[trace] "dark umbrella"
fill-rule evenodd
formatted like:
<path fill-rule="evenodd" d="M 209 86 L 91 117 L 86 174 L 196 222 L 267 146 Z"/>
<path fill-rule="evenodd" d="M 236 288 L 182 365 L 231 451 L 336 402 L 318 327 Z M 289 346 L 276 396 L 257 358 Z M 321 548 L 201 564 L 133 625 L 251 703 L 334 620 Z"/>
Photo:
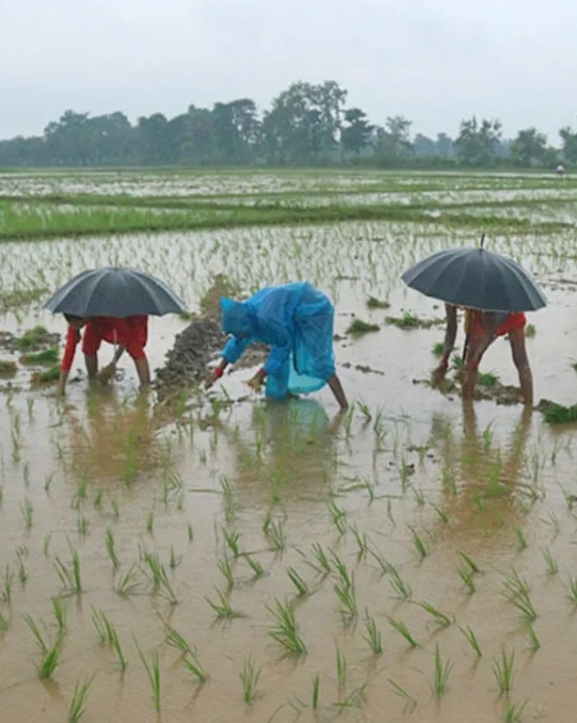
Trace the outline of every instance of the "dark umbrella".
<path fill-rule="evenodd" d="M 45 303 L 44 307 L 55 313 L 63 313 L 81 317 L 110 316 L 121 318 L 138 315 L 154 315 L 159 316 L 171 313 L 179 313 L 185 310 L 183 303 L 164 282 L 142 271 L 134 269 L 106 267 L 83 272 L 67 282 Z"/>
<path fill-rule="evenodd" d="M 444 250 L 433 254 L 422 260 L 404 273 L 401 278 L 409 287 L 429 296 L 451 304 L 492 312 L 509 312 L 532 311 L 544 307 L 547 302 L 543 293 L 527 272 L 512 259 L 484 249 L 481 244 L 481 248 L 456 248 Z"/>

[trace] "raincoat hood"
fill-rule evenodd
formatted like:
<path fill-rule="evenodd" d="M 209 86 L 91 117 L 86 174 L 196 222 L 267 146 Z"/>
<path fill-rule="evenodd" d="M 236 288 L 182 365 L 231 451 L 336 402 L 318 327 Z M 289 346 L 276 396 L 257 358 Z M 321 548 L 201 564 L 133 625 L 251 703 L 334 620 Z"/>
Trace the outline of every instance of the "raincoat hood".
<path fill-rule="evenodd" d="M 239 302 L 223 297 L 220 302 L 221 310 L 221 322 L 222 328 L 225 334 L 230 334 L 239 337 L 245 338 L 254 336 L 256 332 L 256 312 L 250 305 L 245 302 Z"/>

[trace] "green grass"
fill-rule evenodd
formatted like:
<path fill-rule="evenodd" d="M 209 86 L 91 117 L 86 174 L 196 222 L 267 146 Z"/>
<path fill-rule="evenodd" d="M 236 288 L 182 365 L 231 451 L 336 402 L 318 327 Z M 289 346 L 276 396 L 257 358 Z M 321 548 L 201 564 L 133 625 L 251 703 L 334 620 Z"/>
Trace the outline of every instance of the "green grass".
<path fill-rule="evenodd" d="M 86 701 L 93 678 L 83 680 L 83 682 L 77 681 L 75 687 L 72 699 L 70 704 L 68 716 L 68 723 L 78 723 L 83 717 L 85 710 Z"/>
<path fill-rule="evenodd" d="M 511 691 L 513 682 L 513 673 L 515 654 L 515 650 L 508 656 L 504 650 L 502 650 L 500 658 L 493 658 L 493 672 L 501 695 L 507 694 Z"/>
<path fill-rule="evenodd" d="M 16 346 L 18 350 L 23 351 L 31 350 L 37 347 L 43 343 L 48 333 L 47 329 L 41 325 L 37 325 L 31 329 L 27 330 L 24 334 L 15 341 Z"/>
<path fill-rule="evenodd" d="M 453 661 L 449 658 L 447 661 L 443 662 L 440 651 L 439 644 L 436 642 L 435 651 L 435 656 L 433 682 L 433 688 L 434 694 L 437 699 L 442 697 L 445 693 L 447 688 L 448 680 L 451 671 L 453 667 Z"/>
<path fill-rule="evenodd" d="M 295 656 L 302 656 L 308 653 L 307 647 L 301 637 L 294 613 L 291 607 L 275 598 L 275 607 L 271 608 L 267 606 L 267 610 L 276 623 L 275 627 L 269 630 L 269 634 L 286 652 Z"/>
<path fill-rule="evenodd" d="M 242 669 L 239 674 L 243 690 L 243 700 L 250 705 L 255 700 L 258 695 L 257 687 L 261 673 L 261 669 L 257 667 L 256 663 L 253 658 L 249 657 L 244 661 Z"/>
<path fill-rule="evenodd" d="M 499 377 L 495 374 L 491 372 L 479 372 L 477 378 L 477 385 L 484 387 L 492 387 L 496 385 L 499 381 Z"/>

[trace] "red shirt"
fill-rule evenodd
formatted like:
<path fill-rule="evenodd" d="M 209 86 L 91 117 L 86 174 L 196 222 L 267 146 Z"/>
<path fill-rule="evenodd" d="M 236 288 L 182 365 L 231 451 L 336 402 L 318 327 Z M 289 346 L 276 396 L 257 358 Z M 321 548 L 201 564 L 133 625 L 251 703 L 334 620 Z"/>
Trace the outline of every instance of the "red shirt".
<path fill-rule="evenodd" d="M 86 323 L 83 336 L 79 330 L 69 325 L 65 349 L 61 364 L 62 370 L 67 372 L 71 369 L 78 343 L 82 338 L 82 350 L 85 355 L 95 355 L 102 341 L 126 347 L 128 352 L 134 360 L 145 357 L 144 348 L 147 341 L 147 316 L 134 316 L 125 318 L 105 317 L 95 317 Z"/>

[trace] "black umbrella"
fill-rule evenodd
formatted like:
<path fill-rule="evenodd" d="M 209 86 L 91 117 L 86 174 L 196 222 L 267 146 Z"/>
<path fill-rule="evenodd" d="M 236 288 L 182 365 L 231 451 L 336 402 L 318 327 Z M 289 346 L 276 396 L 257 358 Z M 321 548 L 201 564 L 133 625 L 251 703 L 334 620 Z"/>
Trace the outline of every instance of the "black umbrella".
<path fill-rule="evenodd" d="M 183 312 L 185 308 L 183 303 L 164 282 L 142 271 L 129 268 L 117 268 L 107 267 L 83 272 L 70 280 L 54 293 L 44 306 L 54 313 L 63 313 L 81 317 L 110 316 L 120 318 L 139 315 L 160 315 Z"/>
<path fill-rule="evenodd" d="M 457 248 L 442 250 L 427 257 L 406 271 L 402 276 L 403 281 L 411 288 L 431 297 L 452 304 L 492 312 L 509 312 L 532 311 L 544 307 L 547 302 L 543 293 L 527 272 L 512 259 L 484 249 L 481 241 L 481 248 Z"/>

